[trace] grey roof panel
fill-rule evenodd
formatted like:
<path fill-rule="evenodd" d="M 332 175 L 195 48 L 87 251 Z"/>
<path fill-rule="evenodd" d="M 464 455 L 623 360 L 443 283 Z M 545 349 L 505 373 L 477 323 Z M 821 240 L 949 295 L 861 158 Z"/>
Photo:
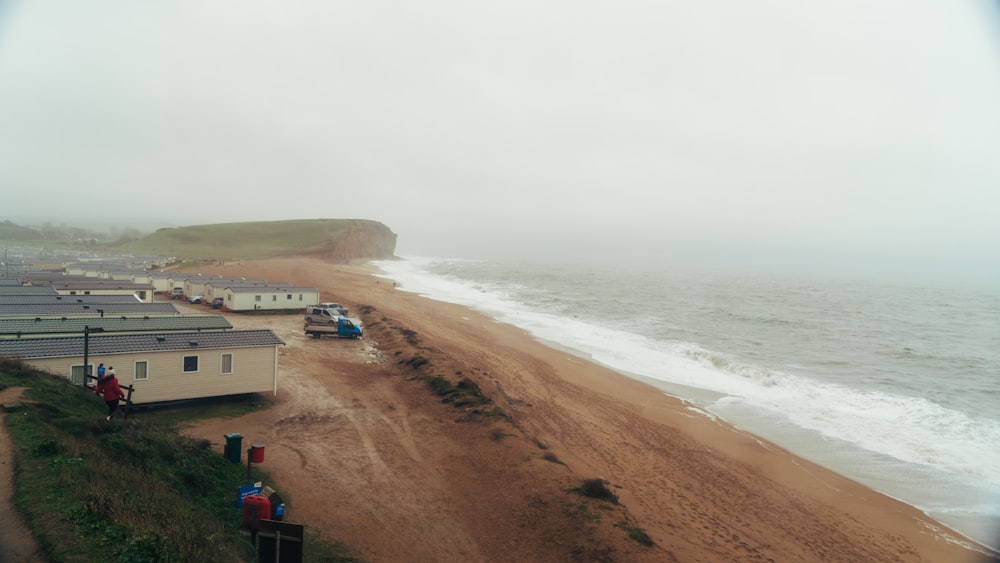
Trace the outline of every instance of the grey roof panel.
<path fill-rule="evenodd" d="M 232 328 L 232 324 L 222 315 L 204 315 L 160 316 L 147 317 L 135 316 L 123 319 L 119 317 L 69 317 L 64 319 L 58 318 L 32 318 L 0 319 L 0 335 L 33 335 L 83 333 L 85 326 L 93 332 L 139 332 L 209 330 L 227 330 Z"/>
<path fill-rule="evenodd" d="M 149 333 L 139 334 L 91 336 L 88 340 L 88 354 L 92 356 L 139 352 L 173 351 L 188 350 L 195 352 L 199 350 L 230 348 L 276 346 L 285 344 L 272 330 L 259 330 L 222 331 L 216 332 Z M 14 357 L 28 359 L 63 357 L 77 357 L 83 355 L 84 337 L 43 338 L 0 339 L 0 357 Z"/>
<path fill-rule="evenodd" d="M 23 286 L 16 282 L 13 284 L 6 284 L 0 283 L 0 296 L 17 296 L 26 295 L 36 296 L 43 295 L 58 295 L 58 291 L 54 287 L 48 286 Z"/>
<path fill-rule="evenodd" d="M 134 294 L 104 295 L 60 295 L 56 293 L 43 295 L 8 295 L 0 290 L 0 304 L 18 305 L 79 303 L 94 304 L 119 303 L 136 303 L 141 302 Z"/>
<path fill-rule="evenodd" d="M 137 301 L 133 303 L 107 303 L 98 305 L 76 304 L 72 303 L 43 305 L 24 305 L 0 304 L 0 317 L 28 316 L 33 317 L 58 316 L 92 316 L 98 313 L 98 309 L 103 310 L 105 316 L 140 315 L 160 315 L 179 314 L 178 309 L 172 303 L 142 303 Z"/>
<path fill-rule="evenodd" d="M 108 280 L 73 282 L 56 282 L 48 284 L 61 291 L 98 290 L 106 291 L 110 289 L 133 290 L 148 290 L 152 289 L 152 283 L 134 283 L 130 281 L 120 280 Z M 41 285 L 37 283 L 33 285 Z"/>

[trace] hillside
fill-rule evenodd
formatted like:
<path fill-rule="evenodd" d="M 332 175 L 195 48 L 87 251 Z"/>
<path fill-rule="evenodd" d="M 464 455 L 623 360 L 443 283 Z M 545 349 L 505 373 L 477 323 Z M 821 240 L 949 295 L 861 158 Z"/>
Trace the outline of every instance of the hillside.
<path fill-rule="evenodd" d="M 296 255 L 309 256 L 335 261 L 348 261 L 358 259 L 382 259 L 394 257 L 396 234 L 383 224 L 375 221 L 354 219 L 310 219 L 298 220 L 214 224 L 160 229 L 147 237 L 118 246 L 115 250 L 144 254 L 152 254 L 198 260 L 234 260 Z"/>

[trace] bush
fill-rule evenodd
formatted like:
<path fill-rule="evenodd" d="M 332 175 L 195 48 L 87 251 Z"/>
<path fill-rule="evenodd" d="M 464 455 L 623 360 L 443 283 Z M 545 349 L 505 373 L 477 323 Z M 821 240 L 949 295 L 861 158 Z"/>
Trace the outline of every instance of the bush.
<path fill-rule="evenodd" d="M 32 455 L 35 457 L 51 457 L 59 454 L 61 450 L 59 443 L 55 440 L 49 439 L 35 445 L 32 449 Z"/>
<path fill-rule="evenodd" d="M 22 375 L 26 374 L 32 370 L 19 358 L 3 356 L 0 359 L 0 371 L 2 371 L 18 375 Z M 7 387 L 8 385 L 4 384 L 0 385 L 0 389 Z"/>
<path fill-rule="evenodd" d="M 629 538 L 636 542 L 648 547 L 654 545 L 654 543 L 650 537 L 640 528 L 630 526 L 624 521 L 615 525 L 625 530 L 628 534 Z"/>
<path fill-rule="evenodd" d="M 581 493 L 586 496 L 597 499 L 607 500 L 615 504 L 618 504 L 618 497 L 608 488 L 605 480 L 600 478 L 585 480 L 581 488 Z"/>
<path fill-rule="evenodd" d="M 419 355 L 416 355 L 402 363 L 410 367 L 415 370 L 420 368 L 428 363 L 427 359 Z"/>
<path fill-rule="evenodd" d="M 541 455 L 543 460 L 548 461 L 552 463 L 563 464 L 563 462 L 552 452 L 547 451 Z"/>

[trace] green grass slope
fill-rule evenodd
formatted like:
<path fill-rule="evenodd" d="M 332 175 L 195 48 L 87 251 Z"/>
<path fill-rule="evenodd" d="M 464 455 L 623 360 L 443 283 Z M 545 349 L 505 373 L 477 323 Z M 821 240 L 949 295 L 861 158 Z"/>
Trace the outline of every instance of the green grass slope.
<path fill-rule="evenodd" d="M 237 562 L 258 560 L 247 533 L 240 531 L 241 511 L 235 506 L 239 487 L 247 482 L 245 465 L 232 463 L 210 449 L 210 443 L 181 436 L 176 427 L 186 419 L 198 416 L 234 416 L 255 405 L 226 402 L 183 409 L 171 413 L 143 411 L 123 420 L 105 421 L 105 405 L 94 393 L 59 377 L 34 370 L 17 361 L 0 358 L 0 387 L 27 387 L 21 404 L 4 405 L 6 427 L 14 444 L 13 459 L 15 469 L 14 502 L 44 552 L 45 559 L 54 562 Z M 327 542 L 307 527 L 305 561 L 353 561 L 342 544 Z M 280 491 L 281 487 L 254 466 L 252 481 L 264 480 Z"/>
<path fill-rule="evenodd" d="M 265 258 L 284 255 L 315 254 L 330 251 L 354 229 L 379 224 L 371 221 L 347 219 L 311 219 L 299 220 L 249 222 L 216 224 L 161 229 L 142 239 L 119 246 L 116 250 L 135 253 L 178 257 L 195 260 L 215 259 L 222 260 Z"/>

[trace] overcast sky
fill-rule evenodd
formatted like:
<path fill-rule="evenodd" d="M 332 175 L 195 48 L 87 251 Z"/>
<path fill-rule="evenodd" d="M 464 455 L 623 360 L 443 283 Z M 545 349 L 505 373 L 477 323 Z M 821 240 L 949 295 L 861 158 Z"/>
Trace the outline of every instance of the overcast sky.
<path fill-rule="evenodd" d="M 1000 274 L 1000 19 L 997 2 L 917 0 L 806 2 L 791 0 L 643 1 L 363 2 L 239 0 L 230 2 L 32 1 L 0 3 L 0 219 L 52 219 L 155 226 L 302 218 L 361 218 L 382 221 L 399 235 L 398 253 L 453 256 L 559 252 L 655 256 L 659 261 L 685 255 L 797 261 L 916 265 Z"/>

